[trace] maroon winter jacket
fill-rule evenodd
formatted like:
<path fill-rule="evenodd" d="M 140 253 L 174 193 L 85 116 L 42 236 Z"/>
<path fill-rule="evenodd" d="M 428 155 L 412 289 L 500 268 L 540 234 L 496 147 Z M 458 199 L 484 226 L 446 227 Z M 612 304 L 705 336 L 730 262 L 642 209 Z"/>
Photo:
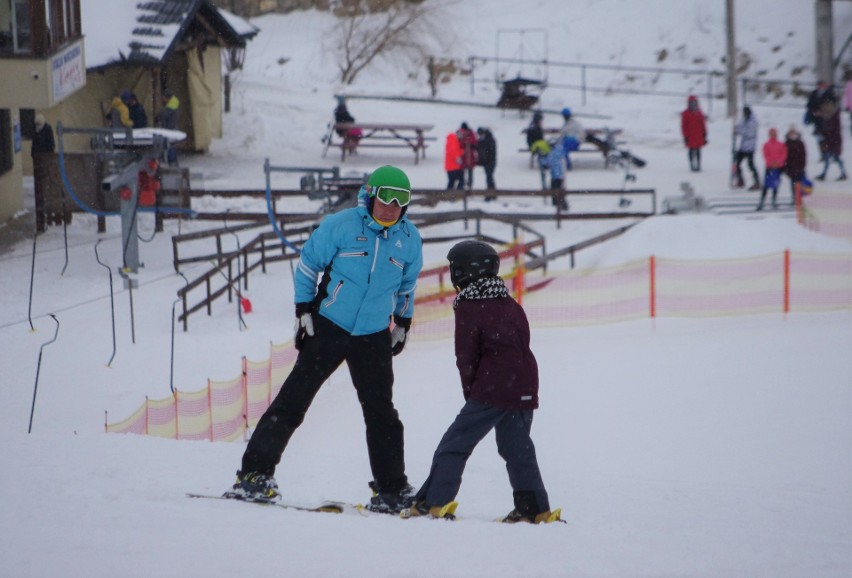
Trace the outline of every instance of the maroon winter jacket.
<path fill-rule="evenodd" d="M 500 298 L 459 300 L 455 310 L 455 343 L 456 363 L 459 370 L 465 400 L 470 399 L 501 409 L 525 410 L 538 408 L 538 369 L 536 360 L 530 348 L 530 331 L 528 321 L 522 308 L 511 296 Z"/>
<path fill-rule="evenodd" d="M 797 181 L 804 177 L 807 161 L 806 150 L 804 144 L 801 139 L 797 135 L 794 139 L 788 134 L 785 144 L 787 148 L 787 156 L 784 171 L 793 181 Z"/>
<path fill-rule="evenodd" d="M 463 156 L 462 163 L 464 169 L 471 169 L 477 167 L 478 157 L 478 140 L 474 132 L 468 128 L 462 128 L 456 133 L 458 134 L 459 142 L 463 150 Z"/>
<path fill-rule="evenodd" d="M 824 122 L 822 129 L 823 138 L 821 142 L 821 150 L 826 153 L 838 155 L 842 155 L 842 138 L 840 116 L 839 108 L 835 107 L 830 115 L 823 115 Z"/>

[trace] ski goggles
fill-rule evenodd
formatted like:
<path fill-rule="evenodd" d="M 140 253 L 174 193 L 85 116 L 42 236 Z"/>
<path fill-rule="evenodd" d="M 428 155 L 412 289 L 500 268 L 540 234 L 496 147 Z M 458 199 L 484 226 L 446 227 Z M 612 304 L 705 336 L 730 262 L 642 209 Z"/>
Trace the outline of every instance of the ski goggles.
<path fill-rule="evenodd" d="M 411 191 L 408 189 L 391 186 L 380 186 L 376 187 L 373 187 L 370 193 L 371 196 L 376 198 L 385 205 L 389 205 L 396 201 L 399 207 L 406 207 L 411 202 Z"/>

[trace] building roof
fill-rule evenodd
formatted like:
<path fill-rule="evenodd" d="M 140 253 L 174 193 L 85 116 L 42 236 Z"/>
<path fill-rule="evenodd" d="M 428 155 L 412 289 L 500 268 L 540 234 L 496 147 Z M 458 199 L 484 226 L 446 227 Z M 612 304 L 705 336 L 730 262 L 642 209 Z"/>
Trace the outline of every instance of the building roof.
<path fill-rule="evenodd" d="M 179 43 L 199 30 L 227 47 L 245 47 L 246 40 L 256 36 L 258 29 L 244 20 L 232 14 L 221 11 L 206 0 L 81 0 L 82 22 L 82 32 L 85 38 L 86 65 L 89 70 L 106 68 L 117 65 L 133 65 L 156 66 L 168 60 Z"/>

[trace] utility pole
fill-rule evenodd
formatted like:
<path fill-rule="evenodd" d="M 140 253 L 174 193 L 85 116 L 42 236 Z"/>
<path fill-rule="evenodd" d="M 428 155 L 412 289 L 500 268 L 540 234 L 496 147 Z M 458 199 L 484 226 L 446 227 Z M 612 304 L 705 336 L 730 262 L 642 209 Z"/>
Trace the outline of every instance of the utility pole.
<path fill-rule="evenodd" d="M 734 0 L 726 0 L 726 43 L 727 85 L 727 114 L 728 118 L 736 118 L 738 107 L 737 99 L 736 54 L 734 4 Z"/>
<path fill-rule="evenodd" d="M 817 78 L 830 83 L 834 83 L 833 56 L 834 58 L 833 45 L 833 27 L 832 0 L 815 0 L 816 58 L 815 66 Z"/>

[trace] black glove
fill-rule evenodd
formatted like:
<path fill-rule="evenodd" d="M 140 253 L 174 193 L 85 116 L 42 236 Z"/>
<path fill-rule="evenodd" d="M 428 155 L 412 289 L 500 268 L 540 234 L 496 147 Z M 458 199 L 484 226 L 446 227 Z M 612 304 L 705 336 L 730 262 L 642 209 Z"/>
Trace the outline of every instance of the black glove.
<path fill-rule="evenodd" d="M 315 332 L 312 314 L 312 305 L 309 301 L 308 303 L 296 303 L 296 319 L 294 327 L 295 336 L 294 337 L 295 347 L 300 352 L 306 339 L 313 336 Z"/>
<path fill-rule="evenodd" d="M 391 352 L 394 357 L 403 351 L 407 340 L 407 336 L 413 319 L 401 317 L 394 315 L 393 319 L 395 324 L 395 326 L 391 332 Z"/>

